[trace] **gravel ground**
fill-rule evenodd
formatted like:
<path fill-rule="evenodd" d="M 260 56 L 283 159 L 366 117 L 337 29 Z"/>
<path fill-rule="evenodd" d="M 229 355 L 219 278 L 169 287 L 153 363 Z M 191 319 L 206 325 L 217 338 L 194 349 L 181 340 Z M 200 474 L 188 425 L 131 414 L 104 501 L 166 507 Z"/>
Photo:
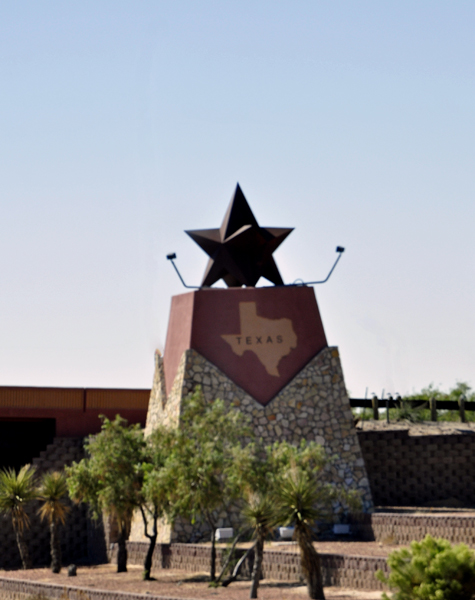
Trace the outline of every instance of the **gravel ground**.
<path fill-rule="evenodd" d="M 371 431 L 408 430 L 409 436 L 428 435 L 464 434 L 469 433 L 475 434 L 475 422 L 466 423 L 456 422 L 434 422 L 426 421 L 418 423 L 412 423 L 408 421 L 391 421 L 388 425 L 385 415 L 381 415 L 381 419 L 377 421 L 371 420 L 359 421 L 356 426 L 356 430 Z"/>
<path fill-rule="evenodd" d="M 187 599 L 206 600 L 245 600 L 249 597 L 250 581 L 238 581 L 225 588 L 209 588 L 205 574 L 192 574 L 181 571 L 165 570 L 156 570 L 152 572 L 156 580 L 147 582 L 141 580 L 141 566 L 129 565 L 127 573 L 116 573 L 114 565 L 109 564 L 92 567 L 78 567 L 77 577 L 69 578 L 66 569 L 54 576 L 49 569 L 34 569 L 27 571 L 0 571 L 0 577 L 16 578 L 79 587 L 87 592 L 87 588 L 97 590 L 108 590 L 146 594 L 155 597 L 163 596 L 183 600 Z M 298 600 L 307 598 L 306 587 L 298 583 L 286 583 L 263 580 L 260 585 L 258 595 L 261 600 Z M 348 590 L 343 588 L 327 587 L 325 593 L 327 600 L 380 600 L 381 592 Z"/>
<path fill-rule="evenodd" d="M 315 542 L 315 547 L 319 553 L 343 554 L 347 555 L 368 556 L 385 557 L 391 552 L 397 548 L 401 548 L 402 546 L 383 544 L 376 542 L 340 541 Z M 271 550 L 293 552 L 298 552 L 297 542 L 274 542 L 266 545 L 266 549 Z"/>
<path fill-rule="evenodd" d="M 64 567 L 60 574 L 55 575 L 48 569 L 40 569 L 9 571 L 0 571 L 0 577 L 23 579 L 101 590 L 113 590 L 147 594 L 151 596 L 165 596 L 179 599 L 218 600 L 245 600 L 249 597 L 250 581 L 238 581 L 225 588 L 208 588 L 207 573 L 191 574 L 186 571 L 154 569 L 152 573 L 154 581 L 146 582 L 141 579 L 142 568 L 138 565 L 129 565 L 127 573 L 117 574 L 115 565 L 108 564 L 88 567 L 78 567 L 77 577 L 69 578 Z M 396 547 L 372 542 L 335 541 L 337 542 L 318 542 L 314 545 L 320 553 L 330 553 L 365 556 L 386 556 Z M 285 583 L 267 580 L 262 580 L 259 589 L 259 598 L 263 600 L 299 600 L 307 597 L 306 587 L 299 582 Z M 325 593 L 327 600 L 380 600 L 381 592 L 354 590 L 327 586 Z M 267 550 L 298 552 L 295 542 L 272 542 L 265 545 Z"/>

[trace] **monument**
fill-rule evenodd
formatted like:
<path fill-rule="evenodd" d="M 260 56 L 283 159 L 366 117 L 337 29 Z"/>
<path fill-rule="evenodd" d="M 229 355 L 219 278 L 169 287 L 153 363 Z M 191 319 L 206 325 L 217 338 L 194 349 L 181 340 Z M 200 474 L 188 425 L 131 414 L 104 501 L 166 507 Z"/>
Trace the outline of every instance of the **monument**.
<path fill-rule="evenodd" d="M 186 232 L 210 257 L 200 288 L 172 298 L 164 356 L 157 352 L 154 378 L 146 424 L 146 434 L 159 423 L 177 427 L 184 398 L 199 385 L 208 401 L 220 397 L 231 410 L 240 410 L 248 416 L 257 436 L 268 444 L 280 439 L 297 443 L 303 438 L 322 444 L 331 458 L 327 474 L 330 481 L 361 493 L 364 512 L 372 510 L 371 493 L 350 407 L 337 348 L 328 346 L 313 287 L 306 285 L 285 285 L 272 255 L 293 229 L 263 227 L 259 226 L 238 184 L 220 228 Z M 191 525 L 178 524 L 170 535 L 173 540 L 190 541 Z M 261 278 L 268 279 L 274 286 L 254 287 Z M 228 288 L 210 287 L 222 278 Z M 223 526 L 233 524 L 225 521 L 229 516 L 223 515 Z"/>

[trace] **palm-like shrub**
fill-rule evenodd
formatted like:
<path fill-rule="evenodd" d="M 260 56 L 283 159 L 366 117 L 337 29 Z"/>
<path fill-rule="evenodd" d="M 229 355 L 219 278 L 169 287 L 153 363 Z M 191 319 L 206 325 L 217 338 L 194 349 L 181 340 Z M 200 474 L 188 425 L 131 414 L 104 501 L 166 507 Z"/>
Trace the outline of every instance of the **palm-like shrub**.
<path fill-rule="evenodd" d="M 0 512 L 10 515 L 22 563 L 24 569 L 30 569 L 32 565 L 24 535 L 24 531 L 28 528 L 30 523 L 26 508 L 28 504 L 37 497 L 35 482 L 35 469 L 30 465 L 24 465 L 17 474 L 13 468 L 5 469 L 0 472 Z"/>
<path fill-rule="evenodd" d="M 276 517 L 275 506 L 269 494 L 252 492 L 247 492 L 244 505 L 243 514 L 249 525 L 253 528 L 256 537 L 255 550 L 255 556 L 252 575 L 252 582 L 250 594 L 251 599 L 257 598 L 257 592 L 261 575 L 265 539 L 272 530 L 276 522 Z"/>
<path fill-rule="evenodd" d="M 66 479 L 63 473 L 57 472 L 46 472 L 43 477 L 38 492 L 42 504 L 38 511 L 42 520 L 46 519 L 49 523 L 50 533 L 51 568 L 53 573 L 59 573 L 61 570 L 61 550 L 59 532 L 59 525 L 65 523 L 67 513 L 69 509 L 65 502 L 68 491 Z"/>
<path fill-rule="evenodd" d="M 301 469 L 294 467 L 282 479 L 277 494 L 279 521 L 286 524 L 293 524 L 295 528 L 294 535 L 300 549 L 302 571 L 306 581 L 309 597 L 313 599 L 324 599 L 323 583 L 319 556 L 313 545 L 313 532 L 312 527 L 316 520 L 321 514 L 319 507 L 324 496 L 329 492 L 323 484 L 317 486 L 314 479 Z"/>
<path fill-rule="evenodd" d="M 256 598 L 262 564 L 264 540 L 276 524 L 285 525 L 293 525 L 295 529 L 294 536 L 299 545 L 302 570 L 307 583 L 309 597 L 313 599 L 324 599 L 324 595 L 319 556 L 313 545 L 313 526 L 317 518 L 330 515 L 332 500 L 336 498 L 335 489 L 323 481 L 323 470 L 328 461 L 323 448 L 314 442 L 302 441 L 298 447 L 286 442 L 277 442 L 265 448 L 252 444 L 234 454 L 233 461 L 233 476 L 240 480 L 244 505 L 243 513 L 250 526 L 254 529 L 256 538 L 254 565 L 250 598 Z M 340 492 L 342 498 L 349 494 Z"/>
<path fill-rule="evenodd" d="M 302 441 L 300 446 L 293 446 L 285 442 L 273 444 L 272 453 L 274 465 L 273 470 L 278 474 L 273 485 L 278 522 L 284 525 L 291 525 L 295 527 L 294 536 L 299 546 L 302 571 L 307 584 L 308 596 L 313 599 L 324 599 L 323 583 L 319 556 L 313 544 L 313 527 L 317 519 L 329 515 L 332 502 L 336 497 L 337 490 L 324 482 L 323 471 L 328 459 L 323 448 L 314 442 Z M 340 490 L 338 495 L 345 496 L 344 492 Z"/>

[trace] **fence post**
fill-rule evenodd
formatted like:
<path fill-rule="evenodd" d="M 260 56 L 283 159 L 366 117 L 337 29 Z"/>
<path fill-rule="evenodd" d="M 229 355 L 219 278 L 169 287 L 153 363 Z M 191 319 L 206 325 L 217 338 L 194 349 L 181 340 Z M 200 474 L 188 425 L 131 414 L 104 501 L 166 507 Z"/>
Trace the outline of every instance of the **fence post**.
<path fill-rule="evenodd" d="M 434 396 L 429 399 L 431 419 L 432 423 L 437 421 L 437 419 L 436 398 Z"/>
<path fill-rule="evenodd" d="M 378 400 L 379 399 L 375 396 L 373 396 L 372 401 L 373 415 L 373 419 L 375 420 L 379 420 Z"/>
<path fill-rule="evenodd" d="M 462 423 L 466 423 L 465 408 L 465 395 L 463 394 L 462 393 L 459 399 L 459 403 L 460 419 Z"/>

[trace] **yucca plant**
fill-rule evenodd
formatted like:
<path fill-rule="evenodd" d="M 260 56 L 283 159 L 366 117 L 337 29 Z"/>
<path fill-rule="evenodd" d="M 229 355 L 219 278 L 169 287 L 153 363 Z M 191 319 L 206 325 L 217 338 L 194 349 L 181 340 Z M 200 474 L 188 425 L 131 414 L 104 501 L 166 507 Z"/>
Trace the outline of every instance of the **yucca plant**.
<path fill-rule="evenodd" d="M 59 531 L 59 525 L 65 523 L 67 513 L 70 508 L 64 503 L 68 493 L 66 479 L 63 473 L 59 472 L 48 472 L 43 475 L 40 486 L 38 490 L 38 496 L 42 503 L 38 511 L 42 520 L 47 520 L 49 524 L 50 535 L 51 568 L 53 573 L 60 573 L 61 569 L 61 549 Z"/>
<path fill-rule="evenodd" d="M 273 445 L 273 453 L 275 464 L 278 474 L 274 487 L 275 500 L 279 522 L 284 525 L 294 525 L 294 537 L 299 546 L 301 558 L 301 568 L 307 584 L 308 594 L 310 598 L 319 600 L 324 599 L 323 585 L 319 555 L 313 545 L 313 527 L 317 519 L 328 515 L 332 502 L 335 498 L 335 489 L 324 481 L 323 472 L 328 459 L 323 448 L 314 442 L 310 441 L 302 441 L 299 446 L 293 446 L 285 442 Z"/>
<path fill-rule="evenodd" d="M 276 522 L 276 515 L 274 503 L 268 494 L 263 494 L 252 492 L 247 494 L 243 511 L 245 519 L 254 530 L 256 538 L 255 549 L 255 556 L 252 575 L 252 581 L 250 593 L 250 599 L 258 598 L 257 594 L 262 567 L 265 539 L 272 530 Z"/>
<path fill-rule="evenodd" d="M 30 569 L 32 565 L 24 535 L 24 531 L 28 528 L 30 523 L 26 508 L 28 504 L 37 497 L 37 493 L 35 483 L 35 469 L 30 465 L 24 465 L 17 474 L 13 468 L 8 468 L 0 471 L 0 513 L 9 514 L 11 518 L 22 563 L 23 569 Z"/>
<path fill-rule="evenodd" d="M 277 493 L 278 513 L 279 521 L 286 524 L 293 524 L 295 528 L 294 535 L 300 549 L 302 571 L 307 584 L 308 595 L 311 599 L 324 600 L 323 582 L 321 571 L 320 558 L 313 544 L 313 533 L 312 526 L 320 515 L 318 507 L 322 501 L 322 496 L 327 494 L 324 484 L 316 485 L 315 479 L 311 477 L 304 471 L 294 467 L 282 479 Z"/>

